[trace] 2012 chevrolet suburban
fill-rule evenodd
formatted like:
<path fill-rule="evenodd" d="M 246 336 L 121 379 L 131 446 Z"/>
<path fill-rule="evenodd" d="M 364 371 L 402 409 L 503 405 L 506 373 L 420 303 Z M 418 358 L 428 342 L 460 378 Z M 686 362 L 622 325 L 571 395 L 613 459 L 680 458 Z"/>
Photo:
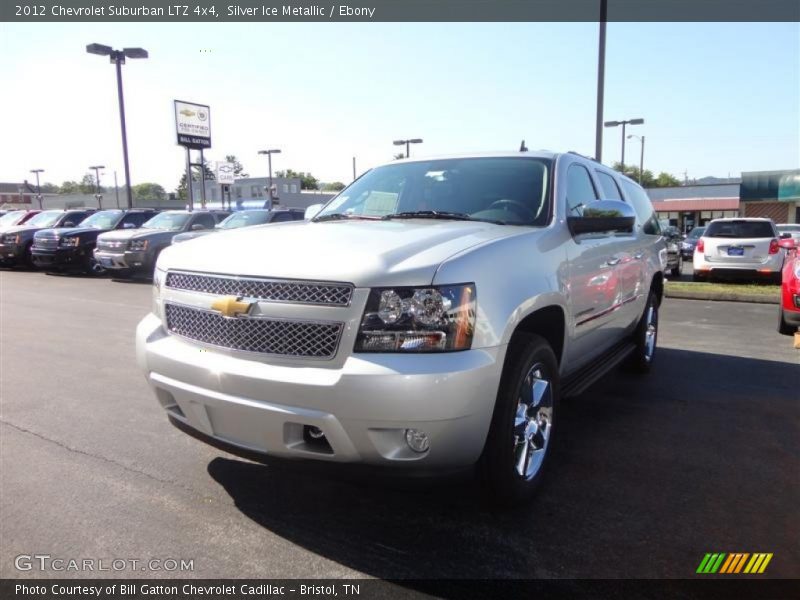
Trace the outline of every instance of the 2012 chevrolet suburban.
<path fill-rule="evenodd" d="M 528 498 L 541 481 L 559 425 L 558 408 L 561 397 L 577 394 L 622 361 L 641 373 L 650 370 L 655 354 L 667 251 L 653 208 L 644 190 L 630 179 L 590 159 L 573 153 L 524 152 L 448 158 L 401 160 L 370 170 L 332 199 L 311 220 L 249 228 L 164 249 L 155 272 L 152 312 L 137 327 L 137 360 L 172 423 L 199 438 L 236 452 L 425 470 L 476 465 L 495 499 L 511 503 Z"/>

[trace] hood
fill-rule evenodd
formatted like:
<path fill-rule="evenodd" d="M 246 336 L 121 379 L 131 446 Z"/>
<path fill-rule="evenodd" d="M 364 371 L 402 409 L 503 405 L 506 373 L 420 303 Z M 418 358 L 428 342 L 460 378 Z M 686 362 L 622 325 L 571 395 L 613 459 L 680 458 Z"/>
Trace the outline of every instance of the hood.
<path fill-rule="evenodd" d="M 124 241 L 154 233 L 167 233 L 162 230 L 139 228 L 134 228 L 130 229 L 122 229 L 105 232 L 102 237 L 103 241 Z"/>
<path fill-rule="evenodd" d="M 73 227 L 67 228 L 61 227 L 63 228 L 53 228 L 41 230 L 43 236 L 55 236 L 57 237 L 77 235 L 87 233 L 98 234 L 108 230 L 86 227 Z"/>
<path fill-rule="evenodd" d="M 203 237 L 188 244 L 172 245 L 161 254 L 158 268 L 267 277 L 348 282 L 360 287 L 391 285 L 420 285 L 432 281 L 437 267 L 448 258 L 467 249 L 492 240 L 527 233 L 531 229 L 478 222 L 433 220 L 312 222 L 297 222 L 248 227 Z"/>
<path fill-rule="evenodd" d="M 33 233 L 43 228 L 40 227 L 24 225 L 11 226 L 2 230 L 3 234 Z"/>
<path fill-rule="evenodd" d="M 207 230 L 202 230 L 186 232 L 177 234 L 173 238 L 173 242 L 178 241 L 187 241 L 213 233 L 221 231 L 217 229 L 205 229 Z"/>

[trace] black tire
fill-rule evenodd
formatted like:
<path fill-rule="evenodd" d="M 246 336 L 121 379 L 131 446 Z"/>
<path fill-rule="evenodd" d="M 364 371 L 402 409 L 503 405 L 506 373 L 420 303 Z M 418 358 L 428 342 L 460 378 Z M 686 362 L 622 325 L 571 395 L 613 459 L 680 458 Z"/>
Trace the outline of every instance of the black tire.
<path fill-rule="evenodd" d="M 679 254 L 677 265 L 671 269 L 670 274 L 674 277 L 679 277 L 682 275 L 682 271 L 683 261 L 682 257 Z"/>
<path fill-rule="evenodd" d="M 555 416 L 560 395 L 560 385 L 557 359 L 552 349 L 545 339 L 535 334 L 518 334 L 513 338 L 508 350 L 489 433 L 480 462 L 480 472 L 487 498 L 491 503 L 503 506 L 511 506 L 529 500 L 540 485 L 552 453 Z M 538 403 L 534 399 L 525 411 L 522 404 L 524 388 L 533 384 L 541 391 Z M 532 399 L 540 394 L 532 389 L 523 397 Z M 523 435 L 518 436 L 515 430 Z M 522 475 L 519 469 L 527 474 Z"/>
<path fill-rule="evenodd" d="M 651 290 L 643 313 L 633 335 L 633 340 L 637 347 L 628 358 L 626 365 L 630 371 L 644 374 L 650 372 L 655 357 L 657 346 L 659 301 L 655 293 Z"/>
<path fill-rule="evenodd" d="M 787 323 L 784 317 L 784 313 L 783 309 L 781 305 L 779 305 L 778 308 L 779 319 L 778 332 L 783 335 L 792 336 L 799 330 L 795 327 L 793 327 Z"/>

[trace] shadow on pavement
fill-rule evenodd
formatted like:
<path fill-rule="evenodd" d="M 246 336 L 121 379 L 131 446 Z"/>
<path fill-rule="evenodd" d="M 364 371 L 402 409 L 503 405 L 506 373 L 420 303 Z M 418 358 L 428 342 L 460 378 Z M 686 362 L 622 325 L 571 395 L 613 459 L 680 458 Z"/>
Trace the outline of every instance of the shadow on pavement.
<path fill-rule="evenodd" d="M 560 430 L 546 483 L 531 504 L 514 510 L 496 511 L 482 503 L 476 481 L 387 481 L 312 473 L 303 468 L 265 466 L 228 458 L 215 458 L 208 466 L 208 473 L 228 492 L 241 512 L 262 527 L 317 554 L 373 577 L 396 578 L 692 577 L 704 553 L 717 551 L 774 552 L 770 576 L 797 577 L 800 553 L 795 537 L 800 527 L 800 485 L 798 367 L 791 364 L 661 348 L 653 375 L 641 378 L 615 371 L 578 398 L 562 404 L 558 419 Z"/>

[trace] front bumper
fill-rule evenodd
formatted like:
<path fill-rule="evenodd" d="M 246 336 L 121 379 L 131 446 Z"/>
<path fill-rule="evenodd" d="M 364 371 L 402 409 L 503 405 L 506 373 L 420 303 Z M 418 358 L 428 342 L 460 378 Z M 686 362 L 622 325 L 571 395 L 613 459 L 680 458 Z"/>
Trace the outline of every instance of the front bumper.
<path fill-rule="evenodd" d="M 9 265 L 13 265 L 26 259 L 26 246 L 19 244 L 0 244 L 0 264 Z"/>
<path fill-rule="evenodd" d="M 137 360 L 163 408 L 174 419 L 213 439 L 247 451 L 288 458 L 300 458 L 426 469 L 461 468 L 475 463 L 482 451 L 490 424 L 501 374 L 505 346 L 452 353 L 415 355 L 383 354 L 356 354 L 348 356 L 340 367 L 333 368 L 311 364 L 301 367 L 270 364 L 222 350 L 206 349 L 164 332 L 159 319 L 151 313 L 137 327 Z M 410 428 L 426 432 L 431 443 L 428 452 L 414 453 L 405 442 L 405 430 Z M 304 432 L 305 426 L 318 427 L 325 435 L 327 447 L 310 444 Z"/>
<path fill-rule="evenodd" d="M 89 259 L 91 255 L 91 249 L 76 247 L 72 248 L 44 249 L 38 248 L 34 246 L 31 254 L 34 265 L 41 268 L 54 267 L 85 266 L 89 263 Z"/>

